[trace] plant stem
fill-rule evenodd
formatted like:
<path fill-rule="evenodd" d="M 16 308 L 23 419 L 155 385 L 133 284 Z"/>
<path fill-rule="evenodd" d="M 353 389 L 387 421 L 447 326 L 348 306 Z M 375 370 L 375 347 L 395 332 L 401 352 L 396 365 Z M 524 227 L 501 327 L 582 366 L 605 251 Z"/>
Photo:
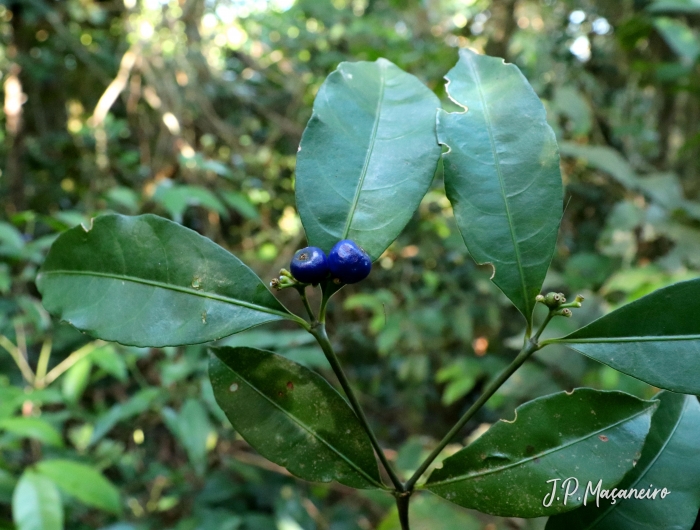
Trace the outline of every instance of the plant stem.
<path fill-rule="evenodd" d="M 51 353 L 52 349 L 52 341 L 49 337 L 43 342 L 36 370 L 36 383 L 37 385 L 45 378 L 47 371 Z"/>
<path fill-rule="evenodd" d="M 325 325 L 321 322 L 317 322 L 311 328 L 310 333 L 316 338 L 342 387 L 355 413 L 364 429 L 367 433 L 380 461 L 388 474 L 394 487 L 400 492 L 404 492 L 405 488 L 387 460 L 381 447 L 354 393 L 333 349 L 326 332 Z"/>
<path fill-rule="evenodd" d="M 20 348 L 11 342 L 8 338 L 3 335 L 0 335 L 0 345 L 8 352 L 15 362 L 27 383 L 34 384 L 35 377 Z"/>
<path fill-rule="evenodd" d="M 97 348 L 105 344 L 102 340 L 98 340 L 87 344 L 72 353 L 65 359 L 55 367 L 39 382 L 42 387 L 48 386 L 50 384 L 62 374 L 83 358 L 90 354 Z"/>
<path fill-rule="evenodd" d="M 445 447 L 474 415 L 492 396 L 503 384 L 525 361 L 533 352 L 539 349 L 539 345 L 535 341 L 529 340 L 523 347 L 519 353 L 509 366 L 504 369 L 494 380 L 489 383 L 480 397 L 465 413 L 434 449 L 409 480 L 404 484 L 407 490 L 412 490 L 418 480 L 442 451 Z"/>
<path fill-rule="evenodd" d="M 297 289 L 303 302 L 305 308 L 309 316 L 310 320 L 312 324 L 316 321 L 316 317 L 311 307 L 306 294 L 306 286 L 302 286 Z"/>
<path fill-rule="evenodd" d="M 537 342 L 538 341 L 540 336 L 548 324 L 554 316 L 554 313 L 551 309 L 540 327 L 536 333 L 533 339 L 533 340 Z"/>
<path fill-rule="evenodd" d="M 401 530 L 410 530 L 409 521 L 409 503 L 411 494 L 410 490 L 405 492 L 395 494 L 399 519 L 401 526 Z"/>

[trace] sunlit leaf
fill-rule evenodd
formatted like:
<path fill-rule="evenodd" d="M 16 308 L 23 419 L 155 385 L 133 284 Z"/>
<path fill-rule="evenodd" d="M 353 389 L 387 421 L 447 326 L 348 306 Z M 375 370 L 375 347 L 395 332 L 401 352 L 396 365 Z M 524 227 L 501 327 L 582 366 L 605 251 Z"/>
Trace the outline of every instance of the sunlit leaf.
<path fill-rule="evenodd" d="M 300 143 L 296 169 L 296 194 L 297 206 L 309 243 L 328 252 L 335 243 L 343 239 L 352 239 L 367 251 L 373 260 L 377 259 L 409 221 L 432 181 L 440 152 L 435 133 L 435 114 L 439 104 L 437 97 L 417 79 L 384 58 L 373 62 L 341 63 L 336 71 L 330 74 L 316 96 L 313 113 Z"/>
<path fill-rule="evenodd" d="M 52 313 L 83 331 L 102 339 L 138 346 L 158 346 L 187 344 L 211 341 L 263 323 L 294 317 L 283 307 L 254 273 L 233 255 L 197 233 L 165 219 L 151 215 L 133 217 L 106 215 L 94 219 L 89 230 L 79 226 L 64 233 L 55 242 L 38 276 L 37 284 L 43 295 L 44 306 Z"/>
<path fill-rule="evenodd" d="M 622 392 L 605 392 L 582 388 L 569 393 L 563 392 L 539 398 L 518 407 L 513 421 L 501 420 L 470 445 L 445 460 L 442 467 L 431 474 L 425 488 L 461 506 L 500 516 L 536 517 L 569 511 L 581 505 L 582 501 L 578 495 L 562 500 L 546 499 L 557 485 L 556 494 L 561 496 L 562 482 L 552 483 L 552 479 L 575 477 L 579 484 L 602 481 L 602 488 L 614 487 L 637 461 L 649 429 L 651 416 L 658 403 L 654 401 L 643 401 Z"/>
<path fill-rule="evenodd" d="M 50 479 L 30 470 L 26 470 L 20 479 L 13 494 L 12 505 L 13 520 L 18 530 L 63 530 L 64 513 L 60 495 L 55 485 Z"/>
<path fill-rule="evenodd" d="M 502 59 L 480 55 L 467 49 L 461 49 L 458 63 L 446 76 L 450 98 L 466 109 L 462 112 L 450 113 L 443 111 L 438 112 L 438 141 L 450 149 L 443 155 L 446 193 L 453 206 L 456 220 L 469 251 L 478 263 L 491 263 L 494 268 L 493 281 L 512 301 L 530 323 L 536 297 L 539 293 L 553 254 L 562 210 L 562 185 L 556 139 L 547 121 L 544 107 L 525 78 L 516 66 L 504 63 Z"/>

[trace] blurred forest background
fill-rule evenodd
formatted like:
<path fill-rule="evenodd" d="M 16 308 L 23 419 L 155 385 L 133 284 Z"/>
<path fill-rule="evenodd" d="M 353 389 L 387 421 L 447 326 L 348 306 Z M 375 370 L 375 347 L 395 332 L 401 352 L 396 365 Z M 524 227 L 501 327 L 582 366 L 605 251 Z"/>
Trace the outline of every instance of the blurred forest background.
<path fill-rule="evenodd" d="M 517 64 L 542 98 L 561 147 L 566 206 L 559 242 L 545 289 L 587 296 L 573 320 L 556 319 L 547 334 L 558 335 L 659 287 L 698 275 L 700 264 L 700 37 L 698 0 L 3 0 L 0 4 L 0 65 L 4 105 L 0 120 L 0 528 L 12 528 L 12 493 L 22 470 L 46 459 L 73 460 L 102 473 L 119 492 L 116 501 L 84 490 L 90 476 L 57 476 L 68 529 L 153 530 L 388 530 L 399 528 L 389 495 L 299 481 L 257 455 L 234 431 L 215 403 L 208 379 L 206 346 L 139 350 L 96 341 L 48 317 L 33 281 L 48 248 L 59 232 L 104 212 L 155 213 L 194 229 L 229 249 L 269 281 L 305 242 L 293 202 L 295 153 L 318 87 L 339 62 L 387 58 L 424 81 L 452 111 L 442 78 L 457 60 L 457 48 L 468 46 Z M 522 342 L 523 320 L 489 279 L 491 269 L 474 265 L 456 229 L 438 170 L 433 186 L 407 229 L 377 262 L 369 280 L 343 290 L 330 306 L 330 333 L 389 458 L 406 474 L 477 397 L 486 380 L 512 358 Z M 549 347 L 524 365 L 468 426 L 457 445 L 500 418 L 511 418 L 515 406 L 534 397 L 581 385 L 651 396 L 655 389 L 561 347 Z M 414 528 L 432 530 L 543 528 L 543 522 L 479 516 L 426 494 L 411 504 Z M 222 341 L 273 349 L 336 380 L 309 334 L 280 325 L 255 329 Z M 283 301 L 301 313 L 300 301 L 282 291 Z"/>

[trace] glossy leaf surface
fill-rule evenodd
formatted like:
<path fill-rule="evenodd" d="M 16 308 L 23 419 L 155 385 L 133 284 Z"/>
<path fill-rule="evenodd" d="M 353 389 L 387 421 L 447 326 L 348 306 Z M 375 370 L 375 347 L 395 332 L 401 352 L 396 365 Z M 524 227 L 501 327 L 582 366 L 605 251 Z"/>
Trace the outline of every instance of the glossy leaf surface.
<path fill-rule="evenodd" d="M 211 341 L 263 323 L 292 317 L 253 272 L 234 256 L 208 239 L 187 228 L 153 215 L 130 217 L 118 215 L 105 215 L 94 219 L 91 228 L 76 227 L 62 234 L 53 245 L 37 279 L 37 284 L 43 295 L 43 303 L 48 310 L 79 329 L 102 339 L 138 346 L 158 346 L 187 344 Z"/>
<path fill-rule="evenodd" d="M 88 465 L 68 460 L 45 460 L 37 463 L 36 468 L 39 473 L 48 478 L 67 494 L 90 506 L 113 513 L 118 514 L 121 510 L 119 490 L 102 475 L 99 471 Z"/>
<path fill-rule="evenodd" d="M 473 443 L 444 461 L 443 467 L 434 471 L 425 485 L 429 490 L 459 505 L 499 516 L 536 517 L 572 510 L 582 503 L 577 497 L 567 498 L 567 504 L 556 500 L 546 506 L 545 497 L 554 489 L 550 479 L 574 477 L 581 483 L 600 480 L 606 488 L 618 483 L 639 457 L 657 402 L 640 400 L 622 392 L 604 392 L 583 388 L 569 393 L 563 392 L 536 399 L 518 407 L 514 421 L 499 421 Z"/>
<path fill-rule="evenodd" d="M 13 494 L 12 503 L 12 514 L 17 530 L 63 530 L 63 522 L 64 518 L 62 502 L 58 490 L 51 480 L 33 471 L 27 470 L 19 480 Z"/>
<path fill-rule="evenodd" d="M 444 156 L 445 190 L 453 206 L 457 223 L 469 251 L 478 263 L 491 263 L 495 269 L 493 281 L 510 299 L 529 322 L 537 295 L 540 290 L 554 250 L 562 211 L 562 185 L 555 134 L 547 123 L 544 107 L 525 78 L 516 66 L 504 63 L 502 59 L 480 55 L 467 49 L 461 49 L 457 65 L 447 74 L 449 96 L 453 101 L 466 108 L 465 112 L 450 113 L 438 111 L 438 141 L 450 148 Z"/>
<path fill-rule="evenodd" d="M 328 482 L 332 480 L 357 488 L 380 488 L 380 480 L 374 454 L 368 437 L 348 404 L 322 377 L 301 366 L 273 353 L 246 347 L 234 348 L 225 347 L 212 349 L 215 356 L 210 361 L 210 376 L 216 399 L 236 430 L 264 457 L 288 469 L 292 474 L 309 481 Z"/>
<path fill-rule="evenodd" d="M 589 357 L 657 387 L 683 393 L 700 393 L 700 379 L 697 375 L 700 365 L 700 279 L 678 283 L 656 291 L 618 309 L 565 337 L 552 342 L 563 343 Z"/>
<path fill-rule="evenodd" d="M 658 495 L 653 499 L 616 499 L 615 504 L 600 498 L 598 507 L 595 498 L 588 498 L 587 505 L 571 512 L 550 518 L 546 530 L 655 530 L 660 528 L 675 529 L 687 529 L 692 527 L 700 508 L 700 456 L 697 443 L 700 438 L 700 405 L 696 397 L 666 392 L 659 394 L 660 404 L 652 419 L 650 431 L 638 463 L 617 486 L 618 490 L 637 490 L 633 495 L 642 495 L 642 489 L 648 495 L 665 487 L 671 492 L 663 498 Z"/>
<path fill-rule="evenodd" d="M 329 252 L 333 245 L 343 239 L 353 239 L 375 261 L 398 235 L 412 216 L 432 181 L 440 152 L 435 133 L 435 113 L 440 104 L 436 96 L 416 78 L 383 58 L 373 62 L 341 63 L 336 71 L 329 75 L 316 96 L 313 112 L 302 138 L 297 158 L 296 177 L 296 193 L 297 207 L 310 244 Z"/>

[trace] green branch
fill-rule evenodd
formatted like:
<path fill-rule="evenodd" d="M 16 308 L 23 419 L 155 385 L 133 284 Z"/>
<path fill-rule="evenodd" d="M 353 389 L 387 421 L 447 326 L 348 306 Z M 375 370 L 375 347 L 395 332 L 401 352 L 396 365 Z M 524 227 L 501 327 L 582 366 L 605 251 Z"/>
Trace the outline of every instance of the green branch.
<path fill-rule="evenodd" d="M 443 438 L 440 442 L 407 482 L 405 486 L 407 490 L 412 490 L 419 479 L 446 446 L 464 426 L 493 395 L 503 384 L 525 361 L 531 354 L 540 347 L 534 342 L 528 341 L 508 367 L 507 367 L 492 381 L 488 385 L 478 400 L 471 406 L 454 426 Z"/>
<path fill-rule="evenodd" d="M 416 483 L 446 446 L 464 426 L 495 393 L 505 382 L 532 354 L 543 346 L 537 342 L 542 333 L 551 320 L 557 314 L 551 309 L 547 316 L 540 326 L 532 339 L 526 338 L 524 345 L 514 360 L 492 381 L 488 384 L 480 398 L 470 407 L 453 427 L 445 436 L 406 483 L 405 487 L 407 491 L 412 491 Z"/>
<path fill-rule="evenodd" d="M 4 348 L 8 352 L 15 362 L 27 383 L 34 385 L 35 377 L 22 351 L 6 337 L 4 335 L 0 335 L 0 346 Z"/>
<path fill-rule="evenodd" d="M 354 393 L 334 351 L 327 335 L 324 322 L 318 322 L 311 328 L 310 332 L 317 340 L 341 385 L 349 401 L 351 406 L 369 437 L 379 459 L 389 476 L 394 487 L 400 492 L 404 492 L 405 488 L 389 463 Z"/>

